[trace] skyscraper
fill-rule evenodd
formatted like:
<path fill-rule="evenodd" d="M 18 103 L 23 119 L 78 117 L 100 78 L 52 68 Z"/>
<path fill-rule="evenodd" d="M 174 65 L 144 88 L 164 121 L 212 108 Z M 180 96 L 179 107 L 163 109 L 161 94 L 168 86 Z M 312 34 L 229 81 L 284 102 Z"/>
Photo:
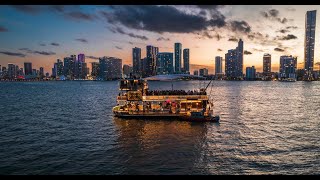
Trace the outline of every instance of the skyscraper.
<path fill-rule="evenodd" d="M 56 75 L 59 76 L 63 75 L 63 62 L 59 59 L 57 59 L 57 60 Z"/>
<path fill-rule="evenodd" d="M 139 66 L 143 65 L 141 63 L 141 48 L 138 48 L 136 47 L 132 49 L 132 60 L 133 68 L 132 66 L 133 70 L 133 75 L 137 76 L 141 76 L 141 71 L 142 67 Z"/>
<path fill-rule="evenodd" d="M 316 21 L 316 10 L 312 10 L 314 11 L 307 11 L 306 15 L 305 26 L 305 48 L 304 52 L 305 70 L 306 75 L 305 79 L 307 80 L 311 80 L 312 78 L 313 69 L 314 63 L 314 49 L 315 41 Z"/>
<path fill-rule="evenodd" d="M 24 62 L 24 71 L 26 76 L 31 75 L 32 75 L 32 63 L 30 62 Z"/>
<path fill-rule="evenodd" d="M 97 62 L 92 62 L 92 69 L 91 76 L 96 77 L 98 77 L 99 73 L 100 69 L 99 71 L 100 67 L 99 69 L 100 64 Z"/>
<path fill-rule="evenodd" d="M 13 64 L 9 63 L 8 66 L 8 75 L 9 79 L 14 79 L 16 76 L 16 66 Z"/>
<path fill-rule="evenodd" d="M 280 59 L 280 68 L 279 77 L 280 79 L 284 79 L 291 78 L 296 79 L 297 60 L 297 57 L 294 57 L 290 55 L 291 56 L 281 56 Z"/>
<path fill-rule="evenodd" d="M 216 76 L 221 76 L 223 74 L 222 69 L 222 57 L 218 56 L 216 56 L 215 59 L 215 76 L 218 77 Z"/>
<path fill-rule="evenodd" d="M 58 76 L 57 75 L 57 68 L 58 70 L 57 66 L 58 68 L 58 63 L 54 63 L 54 67 L 52 69 L 52 74 L 50 74 L 54 77 Z"/>
<path fill-rule="evenodd" d="M 77 66 L 76 65 L 76 55 L 72 55 L 69 57 L 65 57 L 64 60 L 64 69 L 63 67 L 64 75 L 66 76 L 70 79 L 74 79 L 75 74 L 75 70 Z"/>
<path fill-rule="evenodd" d="M 246 67 L 246 80 L 255 80 L 256 78 L 256 70 L 254 66 L 250 67 Z"/>
<path fill-rule="evenodd" d="M 202 76 L 208 76 L 208 69 L 204 68 L 200 69 L 199 70 L 199 75 Z"/>
<path fill-rule="evenodd" d="M 44 68 L 42 67 L 40 67 L 39 72 L 40 77 L 44 77 Z"/>
<path fill-rule="evenodd" d="M 183 52 L 183 67 L 184 71 L 186 74 L 190 74 L 190 50 L 188 49 L 184 49 Z"/>
<path fill-rule="evenodd" d="M 265 53 L 263 57 L 263 75 L 266 80 L 270 80 L 271 78 L 271 55 L 267 53 Z"/>
<path fill-rule="evenodd" d="M 107 80 L 114 79 L 118 79 L 122 77 L 122 59 L 117 58 L 113 57 L 108 57 L 104 56 L 106 57 L 99 58 L 99 59 L 100 68 L 99 66 L 100 71 L 100 75 L 99 76 L 103 79 Z"/>
<path fill-rule="evenodd" d="M 241 80 L 243 77 L 243 41 L 240 39 L 238 43 L 238 47 L 235 49 L 228 50 L 228 53 L 225 54 L 225 73 L 228 79 L 231 80 Z"/>
<path fill-rule="evenodd" d="M 146 78 L 148 76 L 152 76 L 156 75 L 156 61 L 157 57 L 156 56 L 159 50 L 159 48 L 158 47 L 154 47 L 150 45 L 146 46 L 146 62 L 143 63 L 145 63 L 145 67 L 144 69 Z"/>
<path fill-rule="evenodd" d="M 78 54 L 78 61 L 77 62 L 81 63 L 85 63 L 85 55 L 83 54 Z"/>
<path fill-rule="evenodd" d="M 123 73 L 124 77 L 130 77 L 130 75 L 131 75 L 133 71 L 133 67 L 129 65 L 125 65 L 127 64 L 123 65 Z"/>
<path fill-rule="evenodd" d="M 174 56 L 174 61 L 175 73 L 179 74 L 180 72 L 181 74 L 181 62 L 182 48 L 182 44 L 180 43 L 175 43 L 174 46 L 174 51 L 175 49 Z"/>
<path fill-rule="evenodd" d="M 172 74 L 174 73 L 173 60 L 173 53 L 166 52 L 162 52 L 157 54 L 157 65 L 156 63 L 157 69 L 157 74 Z"/>

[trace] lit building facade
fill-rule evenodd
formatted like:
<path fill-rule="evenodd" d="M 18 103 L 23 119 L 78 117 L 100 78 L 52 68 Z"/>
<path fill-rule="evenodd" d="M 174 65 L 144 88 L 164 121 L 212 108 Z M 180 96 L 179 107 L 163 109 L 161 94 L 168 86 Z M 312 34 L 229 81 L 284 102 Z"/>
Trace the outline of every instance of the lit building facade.
<path fill-rule="evenodd" d="M 312 10 L 314 11 L 307 11 L 306 15 L 305 26 L 305 40 L 304 45 L 305 47 L 304 52 L 305 78 L 307 80 L 313 80 L 312 75 L 314 63 L 314 53 L 315 41 L 316 21 L 316 10 Z"/>
<path fill-rule="evenodd" d="M 174 73 L 173 58 L 173 53 L 166 52 L 162 52 L 157 54 L 157 74 L 172 74 Z"/>

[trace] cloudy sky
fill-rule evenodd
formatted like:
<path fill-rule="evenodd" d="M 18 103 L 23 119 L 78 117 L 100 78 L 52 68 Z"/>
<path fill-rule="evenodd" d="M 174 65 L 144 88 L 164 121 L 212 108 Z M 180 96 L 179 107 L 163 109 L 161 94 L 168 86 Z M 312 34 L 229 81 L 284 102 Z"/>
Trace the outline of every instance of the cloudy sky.
<path fill-rule="evenodd" d="M 182 48 L 190 48 L 190 63 L 195 65 L 211 65 L 209 73 L 213 73 L 214 56 L 224 56 L 227 50 L 235 48 L 239 38 L 243 38 L 245 51 L 244 66 L 256 66 L 257 70 L 261 71 L 263 53 L 270 53 L 272 57 L 272 71 L 278 71 L 280 55 L 292 55 L 298 57 L 299 68 L 302 67 L 304 46 L 304 37 L 305 15 L 307 10 L 320 10 L 320 5 L 303 6 L 257 5 L 243 6 L 239 5 L 211 6 L 193 5 L 157 6 L 153 5 L 137 6 L 126 5 L 116 6 L 84 6 L 80 5 L 74 6 L 12 6 L 0 5 L 0 65 L 5 66 L 9 63 L 14 63 L 22 66 L 25 61 L 33 62 L 35 68 L 44 67 L 46 72 L 50 72 L 53 65 L 57 58 L 61 59 L 72 54 L 85 53 L 87 57 L 86 62 L 98 61 L 96 57 L 113 56 L 123 59 L 123 64 L 132 64 L 132 47 L 138 47 L 142 48 L 142 57 L 146 55 L 145 46 L 150 45 L 159 47 L 159 52 L 173 52 L 174 42 L 182 42 Z M 317 21 L 316 33 L 315 62 L 320 62 L 320 23 Z M 320 11 L 317 11 L 317 18 L 320 22 L 319 16 Z"/>

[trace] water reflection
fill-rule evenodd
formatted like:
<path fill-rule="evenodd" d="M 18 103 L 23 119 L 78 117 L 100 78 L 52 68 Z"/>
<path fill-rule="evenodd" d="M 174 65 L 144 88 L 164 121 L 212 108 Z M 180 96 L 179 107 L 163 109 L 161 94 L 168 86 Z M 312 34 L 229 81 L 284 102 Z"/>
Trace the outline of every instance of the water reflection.
<path fill-rule="evenodd" d="M 159 120 L 155 121 L 139 120 L 126 120 L 114 117 L 114 122 L 118 135 L 118 142 L 121 149 L 126 155 L 129 158 L 124 162 L 126 168 L 123 174 L 171 174 L 202 173 L 206 174 L 198 163 L 201 157 L 202 151 L 204 151 L 207 135 L 208 123 L 197 123 Z"/>

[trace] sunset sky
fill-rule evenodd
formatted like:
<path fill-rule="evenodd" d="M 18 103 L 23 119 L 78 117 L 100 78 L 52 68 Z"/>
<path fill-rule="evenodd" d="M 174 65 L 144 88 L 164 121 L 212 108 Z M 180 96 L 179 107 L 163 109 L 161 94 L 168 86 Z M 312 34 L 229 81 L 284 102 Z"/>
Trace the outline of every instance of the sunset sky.
<path fill-rule="evenodd" d="M 91 62 L 98 61 L 96 57 L 111 56 L 122 58 L 124 64 L 132 64 L 132 47 L 138 47 L 142 48 L 142 58 L 146 56 L 146 46 L 151 45 L 159 47 L 159 52 L 173 52 L 174 42 L 182 42 L 182 48 L 190 48 L 190 64 L 203 65 L 210 65 L 209 73 L 213 73 L 214 61 L 215 56 L 224 56 L 228 49 L 236 48 L 238 38 L 243 38 L 245 51 L 244 60 L 244 67 L 255 65 L 258 72 L 262 70 L 262 58 L 264 53 L 270 53 L 272 57 L 272 71 L 278 71 L 280 55 L 292 55 L 298 57 L 298 68 L 301 68 L 303 63 L 305 15 L 307 10 L 317 10 L 317 19 L 315 51 L 315 62 L 320 62 L 320 5 L 314 5 L 283 6 L 277 5 L 228 5 L 222 6 L 182 5 L 158 6 L 150 5 L 140 6 L 128 5 L 110 6 L 94 5 L 84 6 L 80 5 L 72 6 L 14 6 L 0 5 L 0 65 L 5 66 L 9 63 L 13 63 L 23 67 L 23 62 L 33 62 L 33 68 L 45 67 L 45 71 L 50 73 L 54 63 L 58 58 L 62 59 L 73 54 L 83 53 L 87 56 L 86 61 Z M 319 66 L 315 65 L 316 71 Z"/>

